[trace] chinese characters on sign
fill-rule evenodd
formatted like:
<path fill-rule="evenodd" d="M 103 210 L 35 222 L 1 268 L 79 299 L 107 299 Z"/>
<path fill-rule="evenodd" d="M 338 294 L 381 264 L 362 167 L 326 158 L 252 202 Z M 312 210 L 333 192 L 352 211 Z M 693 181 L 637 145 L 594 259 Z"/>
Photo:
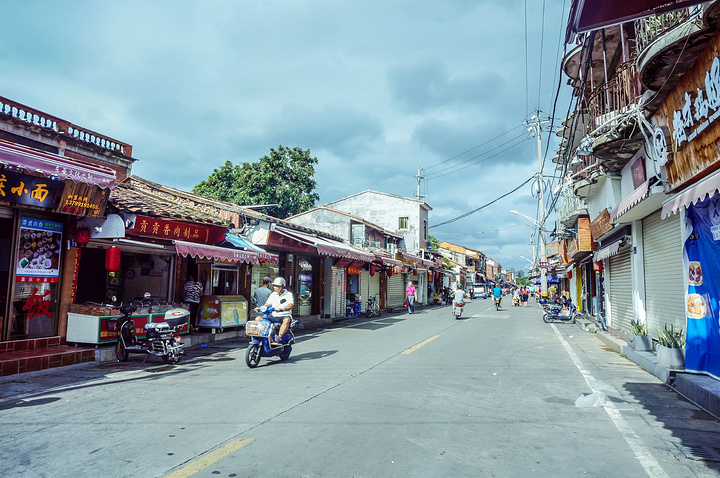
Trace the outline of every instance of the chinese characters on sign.
<path fill-rule="evenodd" d="M 685 102 L 682 109 L 674 111 L 672 122 L 673 131 L 672 136 L 678 149 L 683 142 L 690 142 L 695 138 L 720 116 L 720 58 L 716 57 L 713 62 L 709 71 L 705 73 L 704 88 L 697 88 L 697 95 L 693 101 L 691 93 L 686 92 L 684 96 Z M 690 132 L 696 122 L 706 120 L 696 126 L 694 131 Z M 710 110 L 715 111 L 710 115 Z"/>
<path fill-rule="evenodd" d="M 219 242 L 224 238 L 225 233 L 223 228 L 178 222 L 142 216 L 138 215 L 132 228 L 126 229 L 126 233 L 140 236 L 208 244 Z"/>
<path fill-rule="evenodd" d="M 64 183 L 44 178 L 40 178 L 12 171 L 5 169 L 0 171 L 0 200 L 16 204 L 22 204 L 36 206 L 46 208 L 55 208 L 59 204 L 64 188 Z"/>
<path fill-rule="evenodd" d="M 22 217 L 18 243 L 16 266 L 16 282 L 33 283 L 52 283 L 59 282 L 59 275 L 63 225 L 57 222 L 46 220 L 26 217 Z"/>
<path fill-rule="evenodd" d="M 27 319 L 32 319 L 38 316 L 46 316 L 52 318 L 53 314 L 50 310 L 50 302 L 49 297 L 52 291 L 48 290 L 40 293 L 37 287 L 34 287 L 32 295 L 27 300 L 25 304 L 23 305 L 22 310 L 28 312 Z"/>
<path fill-rule="evenodd" d="M 103 217 L 110 192 L 110 190 L 83 183 L 74 183 L 67 179 L 64 193 L 61 198 L 60 205 L 56 212 L 93 217 Z"/>

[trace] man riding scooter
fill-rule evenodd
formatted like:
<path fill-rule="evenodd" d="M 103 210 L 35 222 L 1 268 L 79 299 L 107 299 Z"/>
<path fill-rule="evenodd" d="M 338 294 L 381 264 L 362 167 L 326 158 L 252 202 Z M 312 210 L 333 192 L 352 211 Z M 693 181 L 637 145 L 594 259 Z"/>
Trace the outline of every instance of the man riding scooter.
<path fill-rule="evenodd" d="M 276 339 L 272 341 L 271 345 L 281 345 L 280 340 L 286 333 L 290 325 L 292 318 L 292 310 L 294 302 L 292 293 L 285 289 L 286 282 L 284 278 L 278 277 L 272 282 L 273 290 L 264 305 L 272 307 L 274 309 L 269 319 L 273 323 L 280 323 L 281 325 Z M 255 320 L 262 320 L 262 316 L 258 316 Z"/>
<path fill-rule="evenodd" d="M 496 284 L 493 289 L 493 297 L 496 304 L 496 308 L 499 310 L 502 297 L 502 289 L 499 284 Z"/>

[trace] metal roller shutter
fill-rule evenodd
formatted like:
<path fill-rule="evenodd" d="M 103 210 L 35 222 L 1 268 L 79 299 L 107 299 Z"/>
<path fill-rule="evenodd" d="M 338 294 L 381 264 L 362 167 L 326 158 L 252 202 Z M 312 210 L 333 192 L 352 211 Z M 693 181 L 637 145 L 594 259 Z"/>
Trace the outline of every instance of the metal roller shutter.
<path fill-rule="evenodd" d="M 609 258 L 609 309 L 608 319 L 609 325 L 617 329 L 627 331 L 630 327 L 630 322 L 634 317 L 632 297 L 631 254 L 631 248 Z"/>
<path fill-rule="evenodd" d="M 346 312 L 346 289 L 345 268 L 338 268 L 332 267 L 332 274 L 331 298 L 332 302 L 332 317 L 344 317 Z"/>
<path fill-rule="evenodd" d="M 665 324 L 672 324 L 686 329 L 684 280 L 683 271 L 683 255 L 680 220 L 681 215 L 673 215 L 662 221 L 661 212 L 657 212 L 643 219 L 643 238 L 645 294 L 645 302 L 648 330 L 649 334 L 655 336 L 657 330 L 662 330 Z"/>
<path fill-rule="evenodd" d="M 377 299 L 379 302 L 379 287 L 380 281 L 379 274 L 376 273 L 374 276 L 370 276 L 369 272 L 361 269 L 360 274 L 360 291 L 362 298 L 362 311 L 365 312 L 366 308 L 367 300 L 373 296 L 378 295 Z"/>
<path fill-rule="evenodd" d="M 402 307 L 405 301 L 405 283 L 403 274 L 394 274 L 393 276 L 388 278 L 388 302 L 387 307 L 397 308 Z"/>

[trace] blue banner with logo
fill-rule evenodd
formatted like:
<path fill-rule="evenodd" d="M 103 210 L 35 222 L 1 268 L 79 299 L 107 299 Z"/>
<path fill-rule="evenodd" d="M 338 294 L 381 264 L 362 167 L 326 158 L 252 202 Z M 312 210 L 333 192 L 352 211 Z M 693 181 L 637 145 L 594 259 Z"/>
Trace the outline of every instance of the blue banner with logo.
<path fill-rule="evenodd" d="M 720 377 L 720 313 L 718 301 L 720 292 L 720 194 L 715 196 L 688 208 L 687 216 L 693 229 L 685 244 L 685 265 L 688 272 L 687 317 L 686 369 L 707 372 Z"/>

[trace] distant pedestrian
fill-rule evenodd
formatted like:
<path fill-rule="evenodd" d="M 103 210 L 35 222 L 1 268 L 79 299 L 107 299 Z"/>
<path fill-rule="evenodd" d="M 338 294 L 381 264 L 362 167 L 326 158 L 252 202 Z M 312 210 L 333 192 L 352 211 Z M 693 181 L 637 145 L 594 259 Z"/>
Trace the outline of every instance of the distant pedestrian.
<path fill-rule="evenodd" d="M 406 288 L 406 300 L 408 313 L 410 314 L 414 313 L 414 305 L 417 298 L 417 290 L 414 286 L 412 281 L 409 281 Z"/>
<path fill-rule="evenodd" d="M 529 292 L 527 288 L 523 287 L 522 290 L 521 294 L 521 298 L 524 307 L 527 307 L 528 302 L 529 298 Z"/>
<path fill-rule="evenodd" d="M 259 307 L 266 304 L 267 301 L 272 292 L 270 289 L 269 285 L 271 281 L 270 277 L 265 276 L 267 277 L 263 277 L 261 286 L 257 287 L 253 292 L 254 307 Z"/>
<path fill-rule="evenodd" d="M 193 274 L 188 274 L 186 282 L 184 286 L 185 297 L 184 302 L 188 304 L 189 308 L 191 325 L 195 328 L 198 326 L 197 313 L 202 291 L 202 284 L 195 281 Z"/>

